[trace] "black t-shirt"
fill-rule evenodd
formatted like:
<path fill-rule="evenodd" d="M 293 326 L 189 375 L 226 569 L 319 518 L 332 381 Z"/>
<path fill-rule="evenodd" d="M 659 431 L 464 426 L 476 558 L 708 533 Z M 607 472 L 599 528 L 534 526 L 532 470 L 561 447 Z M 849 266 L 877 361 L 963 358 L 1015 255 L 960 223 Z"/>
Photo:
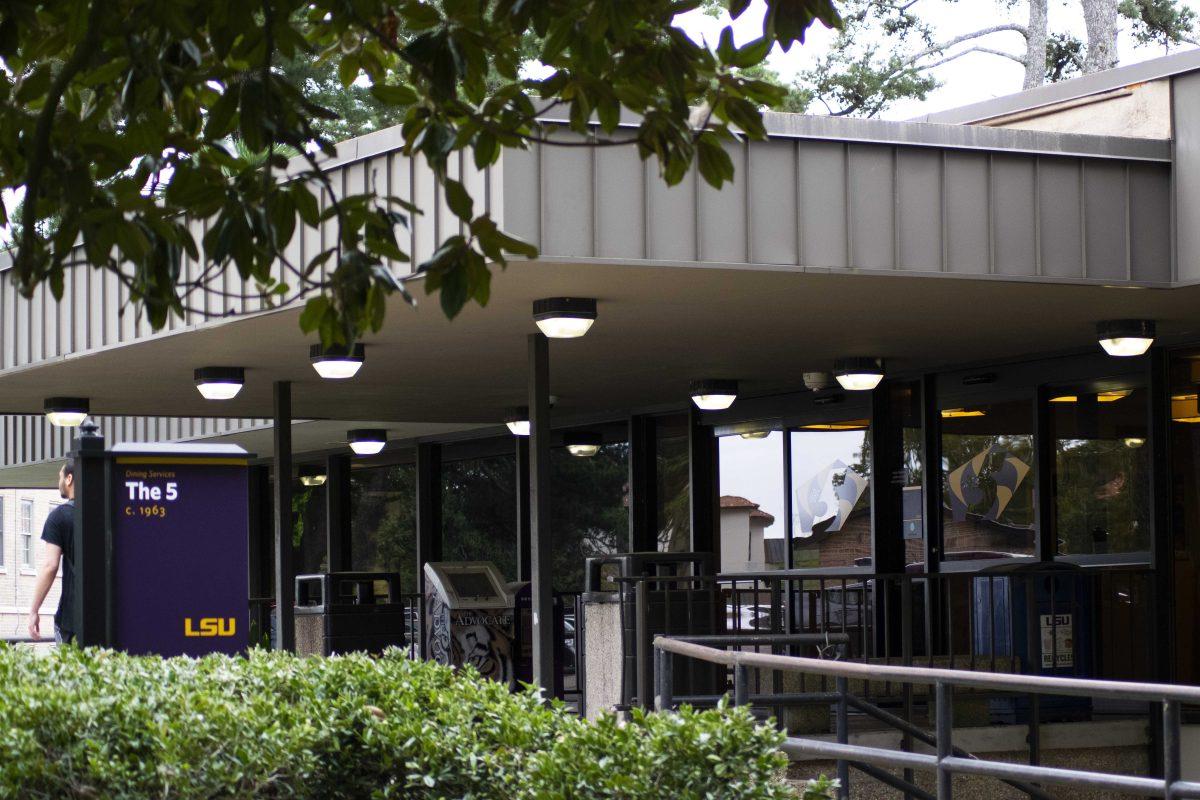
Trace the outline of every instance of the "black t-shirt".
<path fill-rule="evenodd" d="M 60 547 L 62 551 L 62 574 L 60 600 L 59 606 L 54 618 L 56 626 L 67 633 L 73 631 L 74 613 L 73 583 L 74 539 L 74 505 L 72 500 L 55 507 L 47 517 L 41 537 L 43 541 Z"/>

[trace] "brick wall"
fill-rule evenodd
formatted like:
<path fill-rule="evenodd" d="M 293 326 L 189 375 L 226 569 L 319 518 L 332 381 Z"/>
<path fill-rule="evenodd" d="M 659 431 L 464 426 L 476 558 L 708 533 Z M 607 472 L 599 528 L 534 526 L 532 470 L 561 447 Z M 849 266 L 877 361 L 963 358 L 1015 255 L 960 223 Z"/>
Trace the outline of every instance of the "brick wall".
<path fill-rule="evenodd" d="M 26 617 L 31 600 L 37 570 L 41 564 L 45 545 L 41 540 L 42 528 L 51 509 L 62 500 L 57 490 L 1 489 L 0 502 L 3 506 L 0 516 L 0 553 L 3 562 L 0 568 L 0 637 L 26 636 Z M 59 604 L 61 575 L 56 580 L 42 606 L 42 636 L 53 637 L 53 615 Z M 29 546 L 29 566 L 24 561 L 22 527 L 22 501 L 29 501 L 32 505 Z"/>

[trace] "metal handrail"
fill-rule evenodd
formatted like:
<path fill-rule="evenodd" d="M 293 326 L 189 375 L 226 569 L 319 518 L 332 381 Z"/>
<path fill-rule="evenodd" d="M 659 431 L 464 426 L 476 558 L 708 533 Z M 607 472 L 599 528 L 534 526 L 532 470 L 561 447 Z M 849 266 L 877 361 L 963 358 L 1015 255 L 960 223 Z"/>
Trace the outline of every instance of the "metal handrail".
<path fill-rule="evenodd" d="M 913 769 L 922 768 L 936 771 L 937 800 L 952 800 L 952 774 L 957 773 L 992 777 L 1015 785 L 1016 781 L 1064 784 L 1149 797 L 1200 798 L 1200 783 L 1182 780 L 1180 705 L 1200 703 L 1200 687 L 1085 679 L 864 664 L 750 652 L 728 651 L 659 635 L 655 640 L 659 710 L 668 710 L 672 705 L 670 654 L 734 668 L 734 704 L 747 704 L 750 668 L 806 673 L 834 677 L 837 685 L 837 743 L 793 737 L 784 740 L 784 752 L 828 757 L 837 760 L 840 798 L 849 798 L 848 766 L 852 764 L 870 776 L 891 776 L 868 765 Z M 1142 777 L 986 760 L 962 755 L 953 744 L 953 690 L 954 686 L 1040 694 L 1086 696 L 1162 703 L 1162 777 Z M 848 688 L 850 679 L 881 680 L 934 686 L 936 702 L 935 754 L 925 754 L 848 744 L 848 708 L 858 704 Z M 891 777 L 889 783 L 915 796 L 930 796 L 909 783 Z M 1045 797 L 1041 788 L 1026 784 L 1017 787 L 1032 797 Z"/>
<path fill-rule="evenodd" d="M 930 685 L 946 682 L 965 687 L 1027 693 L 1096 697 L 1153 702 L 1169 700 L 1183 704 L 1200 705 L 1200 687 L 1146 683 L 931 668 L 868 664 L 749 652 L 724 651 L 674 638 L 659 636 L 654 641 L 655 647 L 680 655 L 734 667 L 739 665 L 760 668 L 802 672 L 827 676 Z"/>

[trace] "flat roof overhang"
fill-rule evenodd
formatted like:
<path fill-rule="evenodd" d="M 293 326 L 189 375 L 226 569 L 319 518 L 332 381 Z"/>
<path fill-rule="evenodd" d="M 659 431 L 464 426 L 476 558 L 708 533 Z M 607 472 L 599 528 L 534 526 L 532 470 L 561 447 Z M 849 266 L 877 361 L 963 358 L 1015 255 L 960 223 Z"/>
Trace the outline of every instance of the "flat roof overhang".
<path fill-rule="evenodd" d="M 273 381 L 292 381 L 294 417 L 307 420 L 375 421 L 395 427 L 394 439 L 500 424 L 504 408 L 525 402 L 527 335 L 536 329 L 530 316 L 533 299 L 559 295 L 595 297 L 599 302 L 599 321 L 583 339 L 551 342 L 551 386 L 558 399 L 554 416 L 564 421 L 621 415 L 629 411 L 685 403 L 688 383 L 697 377 L 739 378 L 743 396 L 775 394 L 800 388 L 802 372 L 832 369 L 833 359 L 853 354 L 886 357 L 890 374 L 912 373 L 970 363 L 1095 347 L 1094 322 L 1115 316 L 1157 319 L 1161 339 L 1200 337 L 1200 320 L 1194 314 L 1200 286 L 1161 290 L 1081 285 L 814 272 L 792 269 L 686 268 L 538 262 L 515 263 L 496 274 L 489 307 L 468 306 L 457 320 L 446 320 L 435 300 L 411 310 L 397 299 L 380 334 L 366 338 L 366 363 L 357 377 L 347 382 L 320 380 L 307 361 L 308 338 L 298 330 L 298 308 L 276 311 L 1 371 L 3 413 L 39 413 L 45 396 L 86 395 L 97 415 L 271 417 Z M 232 402 L 205 401 L 193 387 L 192 369 L 213 364 L 245 366 L 247 386 Z"/>

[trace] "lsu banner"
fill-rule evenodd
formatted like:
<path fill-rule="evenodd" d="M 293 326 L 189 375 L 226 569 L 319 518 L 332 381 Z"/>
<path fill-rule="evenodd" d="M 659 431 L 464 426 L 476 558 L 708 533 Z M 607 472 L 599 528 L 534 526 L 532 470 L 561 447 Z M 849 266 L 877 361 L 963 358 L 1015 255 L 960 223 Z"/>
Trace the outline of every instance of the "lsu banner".
<path fill-rule="evenodd" d="M 248 646 L 248 485 L 246 459 L 214 457 L 130 456 L 118 456 L 112 461 L 111 531 L 114 646 L 133 654 L 184 655 L 198 656 L 210 653 L 243 653 Z"/>

